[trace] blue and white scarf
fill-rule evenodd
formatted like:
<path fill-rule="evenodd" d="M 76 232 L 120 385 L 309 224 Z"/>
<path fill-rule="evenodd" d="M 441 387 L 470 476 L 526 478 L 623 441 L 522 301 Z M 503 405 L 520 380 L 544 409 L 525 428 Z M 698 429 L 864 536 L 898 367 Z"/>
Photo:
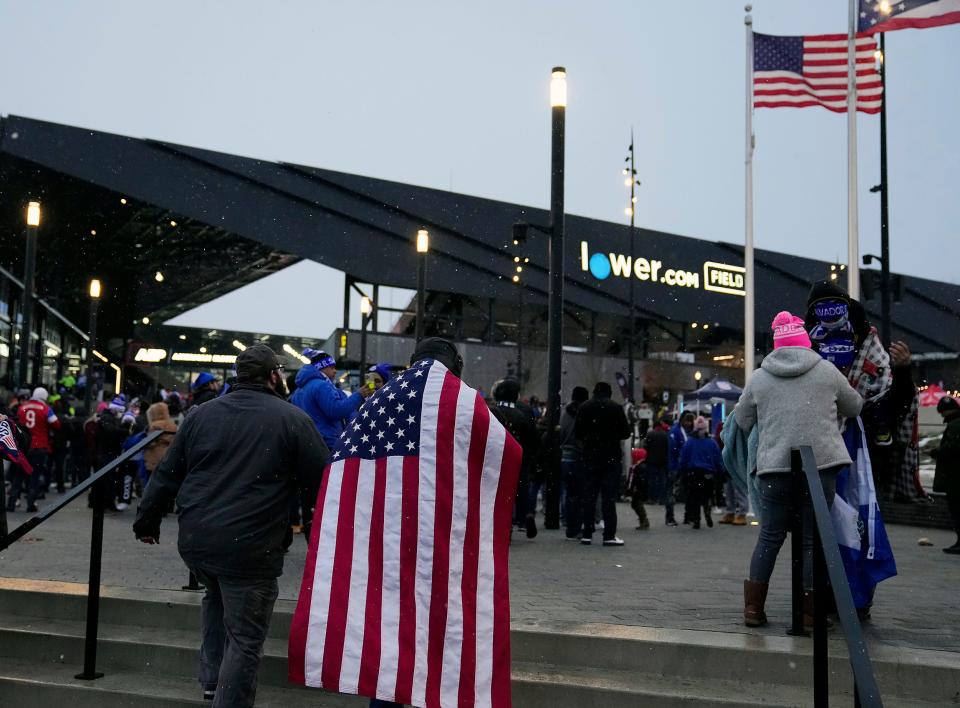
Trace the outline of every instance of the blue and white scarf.
<path fill-rule="evenodd" d="M 882 519 L 874 485 L 872 469 L 863 425 L 860 417 L 849 421 L 843 434 L 844 440 L 853 463 L 840 472 L 836 481 L 836 494 L 831 511 L 835 531 L 855 606 L 861 608 L 871 605 L 874 589 L 878 583 L 897 574 L 896 564 Z"/>

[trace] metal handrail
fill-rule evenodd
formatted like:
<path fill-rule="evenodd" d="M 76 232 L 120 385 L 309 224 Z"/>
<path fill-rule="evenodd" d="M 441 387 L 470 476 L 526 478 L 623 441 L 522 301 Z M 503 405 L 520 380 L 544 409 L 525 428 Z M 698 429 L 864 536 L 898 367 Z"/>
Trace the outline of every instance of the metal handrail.
<path fill-rule="evenodd" d="M 97 638 L 98 632 L 104 513 L 104 497 L 101 486 L 102 478 L 131 458 L 162 435 L 172 435 L 171 431 L 155 431 L 79 484 L 55 504 L 35 515 L 0 540 L 0 551 L 4 550 L 65 507 L 92 487 L 91 503 L 93 507 L 86 619 L 86 627 L 83 671 L 76 675 L 76 679 L 91 680 L 104 676 L 96 670 Z"/>
<path fill-rule="evenodd" d="M 831 515 L 822 486 L 812 447 L 802 446 L 792 452 L 792 470 L 798 486 L 805 485 L 812 501 L 814 525 L 813 592 L 814 644 L 814 706 L 820 708 L 829 705 L 826 592 L 832 589 L 841 628 L 845 638 L 854 679 L 854 705 L 881 708 L 883 704 L 841 557 Z M 803 590 L 802 573 L 802 511 L 798 508 L 792 533 L 793 565 L 793 634 L 804 634 L 802 615 Z"/>
<path fill-rule="evenodd" d="M 5 550 L 14 543 L 65 507 L 95 484 L 104 476 L 135 455 L 167 431 L 156 431 L 147 436 L 141 441 L 73 488 L 55 504 L 43 509 L 5 536 L 0 541 L 0 551 Z"/>

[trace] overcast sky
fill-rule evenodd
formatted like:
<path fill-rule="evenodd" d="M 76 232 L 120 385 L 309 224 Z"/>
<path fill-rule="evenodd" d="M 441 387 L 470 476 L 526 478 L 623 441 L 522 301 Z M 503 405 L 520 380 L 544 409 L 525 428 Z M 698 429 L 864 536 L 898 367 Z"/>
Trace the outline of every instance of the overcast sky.
<path fill-rule="evenodd" d="M 615 221 L 622 220 L 626 197 L 620 172 L 631 126 L 635 129 L 639 177 L 638 222 L 644 226 L 709 240 L 743 241 L 744 65 L 743 3 L 730 0 L 627 0 L 595 2 L 362 0 L 108 2 L 0 1 L 0 112 L 269 159 L 290 161 L 544 207 L 549 197 L 549 68 L 558 63 L 569 69 L 566 206 L 571 213 Z M 889 155 L 892 266 L 893 270 L 960 283 L 960 130 L 960 25 L 888 34 Z M 828 260 L 844 260 L 846 252 L 846 118 L 819 108 L 756 111 L 756 246 Z M 755 1 L 755 30 L 775 34 L 845 32 L 847 9 L 843 0 Z M 879 200 L 868 188 L 878 182 L 879 118 L 865 115 L 859 121 L 861 252 L 879 252 Z M 318 294 L 309 306 L 291 295 L 288 331 L 321 301 L 338 311 L 343 286 L 320 271 L 274 275 L 295 294 L 308 282 Z M 280 327 L 275 308 L 263 308 L 264 321 Z M 257 307 L 241 293 L 227 302 Z"/>

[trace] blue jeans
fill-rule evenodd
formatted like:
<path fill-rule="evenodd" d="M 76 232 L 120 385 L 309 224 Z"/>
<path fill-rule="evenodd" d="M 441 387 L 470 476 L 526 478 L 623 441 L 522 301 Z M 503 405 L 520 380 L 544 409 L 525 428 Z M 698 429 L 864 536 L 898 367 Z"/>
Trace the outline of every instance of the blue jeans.
<path fill-rule="evenodd" d="M 278 591 L 277 578 L 261 579 L 229 578 L 205 572 L 199 568 L 190 568 L 207 590 L 202 602 L 202 640 L 200 654 L 199 679 L 203 690 L 215 690 L 214 708 L 245 708 L 254 706 L 257 684 L 257 674 L 264 644 Z"/>
<path fill-rule="evenodd" d="M 761 526 L 757 543 L 752 556 L 750 567 L 750 580 L 762 583 L 769 583 L 779 551 L 790 528 L 793 514 L 797 504 L 802 504 L 804 563 L 803 572 L 805 588 L 812 589 L 813 512 L 809 494 L 805 493 L 801 500 L 794 497 L 794 482 L 792 472 L 779 473 L 768 473 L 759 477 L 759 487 Z M 820 471 L 820 478 L 828 506 L 832 506 L 836 488 L 836 478 L 841 466 Z"/>

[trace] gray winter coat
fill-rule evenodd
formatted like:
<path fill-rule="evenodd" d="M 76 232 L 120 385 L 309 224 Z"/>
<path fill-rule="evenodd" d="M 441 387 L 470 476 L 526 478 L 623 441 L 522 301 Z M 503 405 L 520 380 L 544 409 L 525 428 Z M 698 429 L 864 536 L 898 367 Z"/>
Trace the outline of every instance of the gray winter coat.
<path fill-rule="evenodd" d="M 765 357 L 759 370 L 753 374 L 734 411 L 738 426 L 748 432 L 759 422 L 760 432 L 757 473 L 787 472 L 791 470 L 791 450 L 802 445 L 812 445 L 818 470 L 851 463 L 838 424 L 838 419 L 858 416 L 864 401 L 834 365 L 822 359 L 816 352 L 804 347 L 781 347 Z"/>

